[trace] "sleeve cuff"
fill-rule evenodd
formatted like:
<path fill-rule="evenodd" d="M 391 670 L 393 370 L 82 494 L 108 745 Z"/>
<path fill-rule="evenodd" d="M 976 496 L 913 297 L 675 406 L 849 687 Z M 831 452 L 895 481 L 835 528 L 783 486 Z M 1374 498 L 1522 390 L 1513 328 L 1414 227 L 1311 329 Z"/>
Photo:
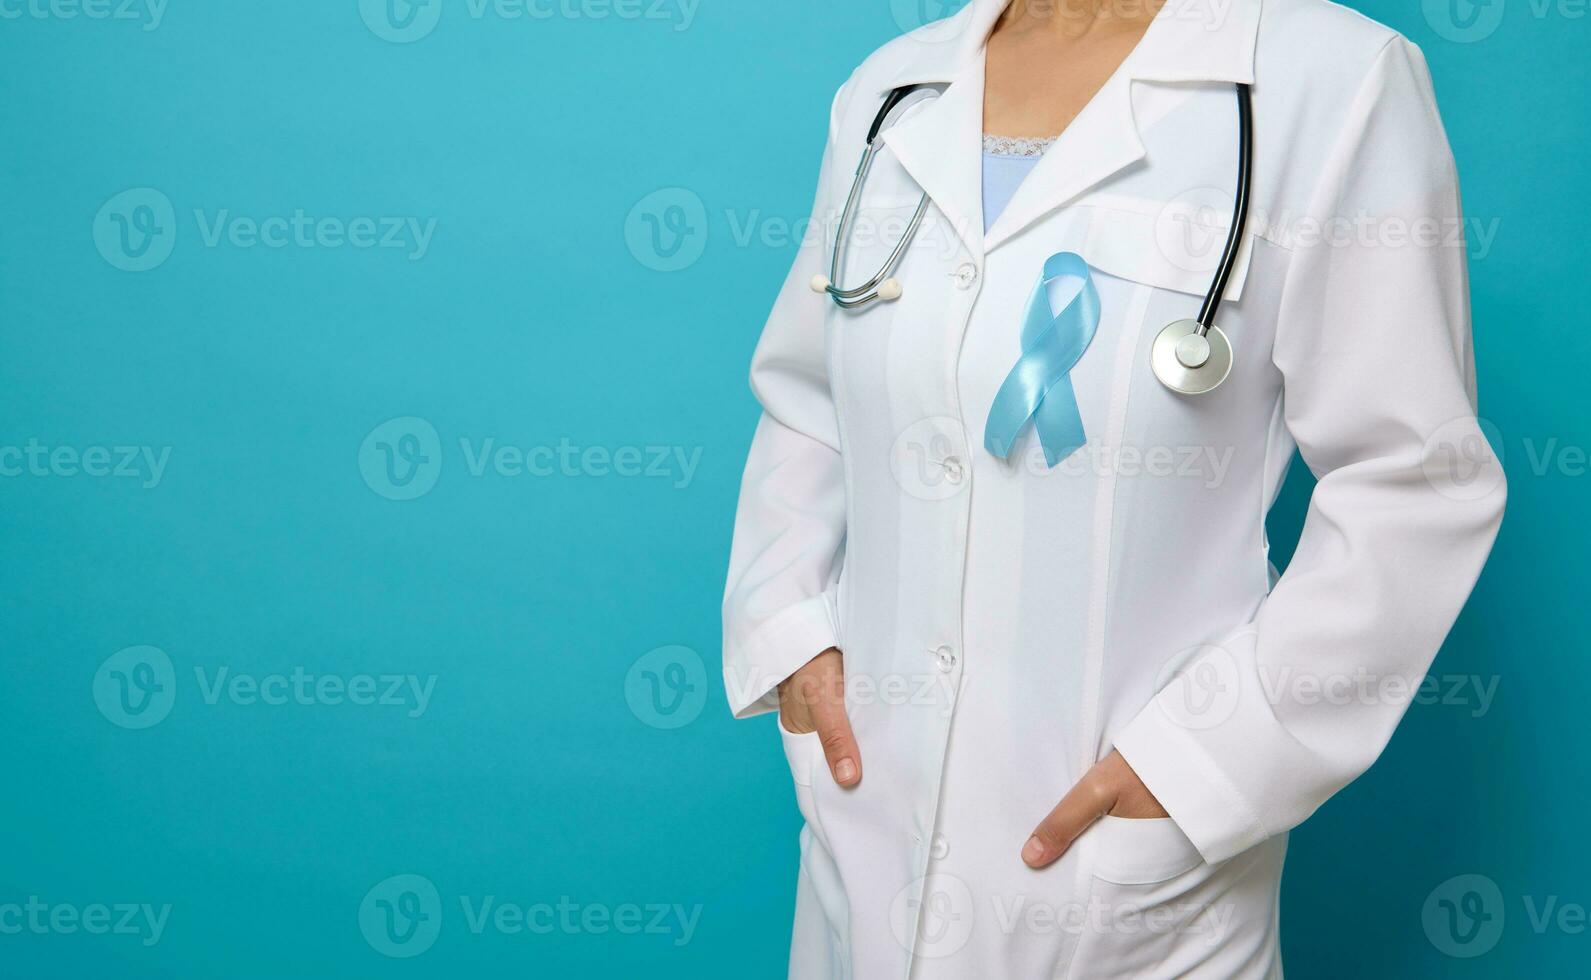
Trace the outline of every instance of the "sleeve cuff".
<path fill-rule="evenodd" d="M 831 596 L 825 593 L 786 607 L 737 644 L 731 641 L 724 651 L 724 683 L 729 705 L 735 718 L 747 718 L 779 709 L 777 686 L 801 667 L 829 648 L 839 646 L 837 620 Z"/>
<path fill-rule="evenodd" d="M 1185 678 L 1178 678 L 1155 698 L 1114 738 L 1114 746 L 1205 860 L 1213 864 L 1233 857 L 1271 836 L 1249 804 L 1199 743 L 1196 730 L 1181 724 L 1161 702 L 1168 696 L 1181 697 Z"/>

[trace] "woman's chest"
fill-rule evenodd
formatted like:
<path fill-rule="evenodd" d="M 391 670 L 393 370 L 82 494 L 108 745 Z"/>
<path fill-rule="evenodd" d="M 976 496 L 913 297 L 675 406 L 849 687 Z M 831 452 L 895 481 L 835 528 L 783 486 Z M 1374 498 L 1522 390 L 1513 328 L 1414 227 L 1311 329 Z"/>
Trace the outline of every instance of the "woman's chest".
<path fill-rule="evenodd" d="M 1004 387 L 1037 383 L 1049 390 L 1048 398 L 1073 400 L 1084 437 L 1093 449 L 1146 457 L 1191 452 L 1221 452 L 1264 440 L 1282 379 L 1270 361 L 1280 290 L 1289 257 L 1285 250 L 1253 237 L 1245 244 L 1218 319 L 1233 348 L 1233 368 L 1226 382 L 1212 393 L 1194 396 L 1174 393 L 1158 383 L 1149 360 L 1154 338 L 1168 323 L 1196 316 L 1209 284 L 1204 251 L 1224 243 L 1225 223 L 1212 218 L 1215 207 L 1148 197 L 1120 196 L 1058 211 L 984 255 L 951 234 L 933 214 L 897 272 L 906 288 L 900 301 L 859 314 L 833 314 L 827 327 L 831 377 L 841 422 L 854 448 L 893 453 L 902 434 L 930 419 L 956 419 L 968 451 L 982 451 Z M 1086 346 L 1046 361 L 1035 340 L 1045 328 L 1086 333 Z M 1045 279 L 1064 252 L 1077 256 L 1087 275 Z M 1014 449 L 1030 457 L 1039 449 L 1030 424 Z M 1085 289 L 1095 302 L 1076 302 Z"/>

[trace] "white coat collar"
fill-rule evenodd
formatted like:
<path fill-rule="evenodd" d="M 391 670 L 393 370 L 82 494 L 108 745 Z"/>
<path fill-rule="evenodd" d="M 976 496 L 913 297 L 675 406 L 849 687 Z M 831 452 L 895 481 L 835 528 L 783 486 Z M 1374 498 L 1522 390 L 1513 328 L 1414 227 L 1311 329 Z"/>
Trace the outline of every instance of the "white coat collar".
<path fill-rule="evenodd" d="M 1009 0 L 973 0 L 957 14 L 914 31 L 901 40 L 907 55 L 898 71 L 882 75 L 879 96 L 896 87 L 913 84 L 947 85 L 942 94 L 885 130 L 884 142 L 945 214 L 975 255 L 994 248 L 1040 217 L 1065 204 L 1145 155 L 1131 101 L 1131 82 L 1253 82 L 1256 39 L 1263 0 L 1168 0 L 1124 63 L 1072 123 L 1020 187 L 986 237 L 982 233 L 981 162 L 985 42 Z"/>

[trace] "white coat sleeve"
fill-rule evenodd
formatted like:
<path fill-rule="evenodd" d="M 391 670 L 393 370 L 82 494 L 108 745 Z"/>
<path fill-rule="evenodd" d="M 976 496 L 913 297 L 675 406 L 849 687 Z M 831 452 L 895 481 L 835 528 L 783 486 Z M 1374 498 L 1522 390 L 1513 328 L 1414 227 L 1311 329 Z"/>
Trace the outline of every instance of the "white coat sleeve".
<path fill-rule="evenodd" d="M 850 84 L 836 93 L 811 221 L 753 355 L 750 384 L 763 410 L 743 473 L 723 607 L 723 667 L 727 697 L 734 716 L 742 718 L 778 709 L 777 685 L 822 651 L 839 644 L 835 590 L 842 562 L 845 533 L 845 486 L 837 423 L 826 363 L 825 316 L 829 299 L 808 286 L 813 275 L 826 270 L 827 231 L 833 226 L 830 193 L 838 120 Z"/>
<path fill-rule="evenodd" d="M 1505 494 L 1501 471 L 1476 422 L 1466 274 L 1456 174 L 1422 54 L 1397 37 L 1378 56 L 1329 155 L 1309 209 L 1320 231 L 1296 245 L 1280 304 L 1273 360 L 1284 376 L 1284 421 L 1317 480 L 1296 555 L 1253 619 L 1208 647 L 1116 735 L 1113 744 L 1209 862 L 1224 860 L 1303 821 L 1330 796 L 1367 769 L 1381 753 L 1475 583 L 1500 524 Z M 1455 461 L 1471 470 L 1459 477 L 1449 472 Z"/>

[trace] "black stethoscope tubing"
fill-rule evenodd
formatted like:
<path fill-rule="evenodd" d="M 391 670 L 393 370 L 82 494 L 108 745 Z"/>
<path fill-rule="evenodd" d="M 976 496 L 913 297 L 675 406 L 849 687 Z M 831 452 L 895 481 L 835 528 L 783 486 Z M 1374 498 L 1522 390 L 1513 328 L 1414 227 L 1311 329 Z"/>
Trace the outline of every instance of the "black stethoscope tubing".
<path fill-rule="evenodd" d="M 1232 272 L 1236 264 L 1247 222 L 1252 174 L 1252 102 L 1249 84 L 1237 83 L 1239 131 L 1239 170 L 1231 225 L 1216 274 L 1197 317 L 1202 333 L 1212 327 Z"/>

